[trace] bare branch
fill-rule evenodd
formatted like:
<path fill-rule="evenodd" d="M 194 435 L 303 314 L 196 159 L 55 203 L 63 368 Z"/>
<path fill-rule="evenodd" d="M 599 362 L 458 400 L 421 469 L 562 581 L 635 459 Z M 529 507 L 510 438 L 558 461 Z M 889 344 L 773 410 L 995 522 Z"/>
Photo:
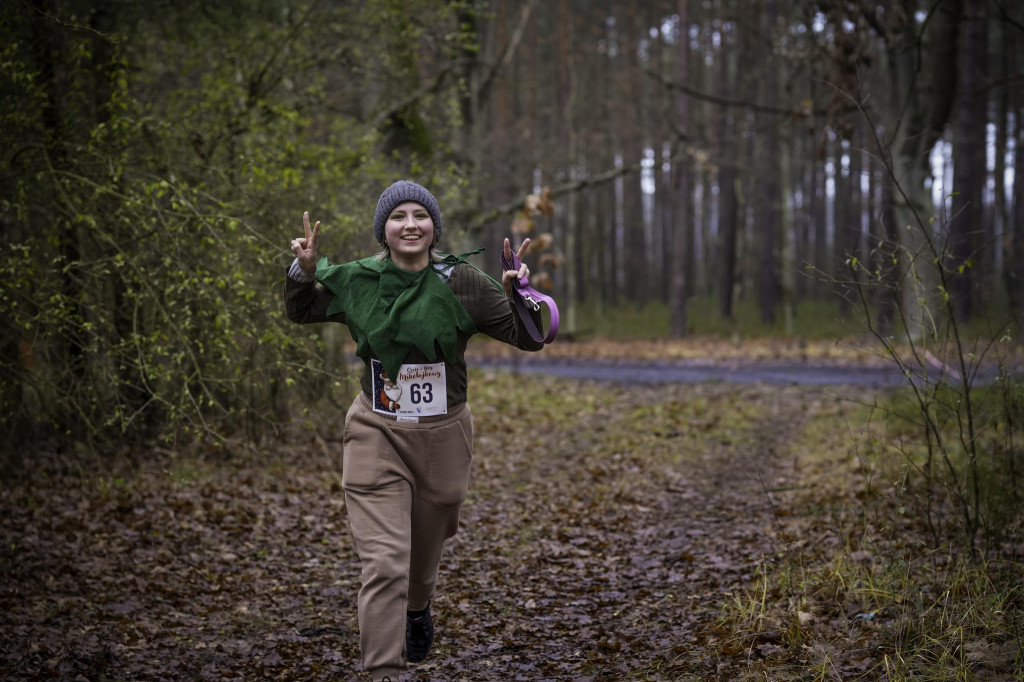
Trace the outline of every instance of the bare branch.
<path fill-rule="evenodd" d="M 824 109 L 812 109 L 808 108 L 788 109 L 766 106 L 756 102 L 724 98 L 699 91 L 682 84 L 671 81 L 656 73 L 645 66 L 644 72 L 657 81 L 662 86 L 670 90 L 677 90 L 697 99 L 721 106 L 735 108 L 744 108 L 755 112 L 777 114 L 793 118 L 806 118 L 812 116 L 826 118 L 835 113 Z"/>
<path fill-rule="evenodd" d="M 982 96 L 989 92 L 1011 84 L 1024 79 L 1024 71 L 1018 71 L 1014 73 L 1007 74 L 1000 78 L 992 80 L 975 88 L 965 89 L 963 94 L 973 97 Z"/>
<path fill-rule="evenodd" d="M 478 91 L 482 100 L 486 95 L 486 93 L 502 69 L 504 69 L 512 59 L 520 44 L 537 0 L 530 0 L 522 6 L 518 25 L 503 52 L 502 57 L 489 71 L 480 85 Z"/>
<path fill-rule="evenodd" d="M 120 42 L 111 35 L 100 31 L 90 26 L 78 23 L 67 22 L 23 0 L 19 0 L 19 4 L 28 9 L 41 15 L 61 27 L 77 30 L 81 30 L 93 33 L 111 44 L 120 44 Z"/>
<path fill-rule="evenodd" d="M 549 194 L 552 199 L 591 187 L 595 187 L 642 170 L 643 162 L 638 161 L 632 164 L 610 169 L 603 172 L 560 185 L 549 189 Z M 487 223 L 498 218 L 512 214 L 524 208 L 525 198 L 519 198 L 481 213 L 473 213 L 467 212 L 462 214 L 469 218 L 465 228 L 471 233 L 479 231 Z M 688 151 L 674 148 L 669 160 L 674 162 L 687 155 Z"/>
<path fill-rule="evenodd" d="M 433 76 L 431 80 L 402 100 L 396 103 L 387 109 L 380 112 L 375 116 L 372 122 L 372 127 L 378 127 L 388 120 L 427 95 L 436 93 L 442 86 L 445 80 L 451 73 L 457 62 L 452 62 Z"/>
<path fill-rule="evenodd" d="M 1024 32 L 1024 24 L 1010 16 L 1010 15 L 1003 3 L 998 0 L 995 0 L 995 4 L 999 9 L 999 15 L 1001 20 L 1020 31 Z"/>

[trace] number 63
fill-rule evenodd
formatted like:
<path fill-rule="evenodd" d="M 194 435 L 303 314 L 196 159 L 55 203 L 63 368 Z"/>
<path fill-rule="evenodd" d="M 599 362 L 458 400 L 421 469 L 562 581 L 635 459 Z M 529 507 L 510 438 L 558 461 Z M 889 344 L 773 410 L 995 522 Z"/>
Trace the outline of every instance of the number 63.
<path fill-rule="evenodd" d="M 410 399 L 412 404 L 429 403 L 433 401 L 432 388 L 432 384 L 428 383 L 422 384 L 414 383 L 410 385 Z"/>

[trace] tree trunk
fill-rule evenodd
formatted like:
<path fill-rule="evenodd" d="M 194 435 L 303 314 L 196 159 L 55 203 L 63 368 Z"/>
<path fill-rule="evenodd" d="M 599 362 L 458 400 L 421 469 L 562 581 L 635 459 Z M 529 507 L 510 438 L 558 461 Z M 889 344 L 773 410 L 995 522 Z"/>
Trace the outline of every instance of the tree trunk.
<path fill-rule="evenodd" d="M 1012 206 L 1008 212 L 1007 221 L 1007 264 L 1005 270 L 1006 286 L 1008 293 L 1010 310 L 1016 321 L 1018 336 L 1024 335 L 1024 180 L 1019 169 L 1024 168 L 1024 122 L 1021 118 L 1024 112 L 1024 89 L 1017 87 L 1010 94 L 1009 108 L 1015 125 L 1008 133 L 1014 141 L 1014 169 L 1013 184 L 1010 190 Z M 1011 64 L 1015 66 L 1020 63 L 1024 52 L 1017 43 L 1008 41 L 1004 48 L 1011 53 Z"/>
<path fill-rule="evenodd" d="M 1002 86 L 997 96 L 995 110 L 996 124 L 994 178 L 994 199 L 992 227 L 994 235 L 991 253 L 992 271 L 992 289 L 1006 294 L 1007 249 L 1010 227 L 1006 197 L 1006 157 L 1008 149 L 1008 132 L 1011 88 Z M 1011 52 L 1013 43 L 1007 34 L 1011 29 L 1006 23 L 999 23 L 998 34 L 999 44 L 996 48 L 999 61 L 999 79 L 1006 79 L 1011 73 Z"/>
<path fill-rule="evenodd" d="M 948 263 L 954 312 L 961 323 L 967 321 L 972 315 L 975 285 L 984 279 L 983 271 L 988 266 L 982 262 L 983 245 L 989 240 L 983 222 L 983 189 L 986 179 L 986 96 L 972 92 L 987 80 L 987 22 L 985 16 L 985 0 L 965 0 L 965 18 L 962 22 L 960 66 L 959 77 L 960 91 L 953 145 L 954 179 L 950 227 L 950 257 Z"/>
<path fill-rule="evenodd" d="M 659 256 L 653 267 L 659 268 L 659 300 L 667 306 L 671 305 L 672 293 L 672 278 L 674 270 L 673 262 L 674 216 L 674 208 L 676 200 L 676 194 L 674 190 L 674 162 L 659 164 L 658 177 L 658 192 L 660 243 L 661 248 Z"/>
<path fill-rule="evenodd" d="M 864 171 L 863 159 L 864 155 L 864 127 L 860 121 L 853 129 L 853 137 L 849 148 L 850 166 L 850 219 L 851 239 L 853 246 L 853 252 L 860 262 L 866 262 L 864 224 L 865 199 L 863 187 Z"/>
<path fill-rule="evenodd" d="M 761 157 L 760 206 L 757 214 L 759 258 L 758 269 L 759 273 L 758 290 L 761 321 L 768 326 L 775 322 L 779 288 L 776 239 L 779 231 L 779 213 L 781 208 L 780 165 L 779 123 L 774 114 L 764 113 L 766 123 Z M 763 104 L 768 111 L 774 110 L 778 104 L 776 68 L 768 67 L 763 80 Z M 776 0 L 766 0 L 763 4 L 765 12 L 764 24 L 767 29 L 767 39 L 773 50 L 777 19 Z"/>
<path fill-rule="evenodd" d="M 790 202 L 782 198 L 792 196 L 791 155 L 791 144 L 778 147 L 780 177 L 783 183 L 780 196 L 780 230 L 781 234 L 780 257 L 781 275 L 780 280 L 781 300 L 785 335 L 792 335 L 793 331 L 796 301 L 795 300 L 796 277 L 795 268 L 795 242 L 793 218 Z"/>
<path fill-rule="evenodd" d="M 736 262 L 738 210 L 736 146 L 733 139 L 736 131 L 735 111 L 730 108 L 719 112 L 718 135 L 718 161 L 719 211 L 717 287 L 719 316 L 730 321 L 733 317 Z M 727 90 L 728 84 L 733 83 L 735 75 L 729 67 L 726 32 L 723 27 L 719 61 L 719 72 L 718 83 L 721 95 L 725 97 L 730 94 Z"/>
<path fill-rule="evenodd" d="M 834 224 L 835 246 L 834 276 L 838 283 L 837 291 L 839 295 L 840 315 L 849 314 L 853 302 L 854 294 L 849 283 L 850 272 L 848 262 L 855 254 L 857 239 L 853 224 L 852 195 L 852 185 L 849 161 L 852 150 L 848 139 L 837 138 L 835 142 L 833 162 L 835 170 L 834 181 L 835 194 L 834 199 Z"/>
<path fill-rule="evenodd" d="M 878 277 L 879 286 L 876 290 L 877 294 L 874 299 L 876 331 L 883 337 L 888 337 L 894 333 L 895 322 L 897 307 L 900 300 L 899 287 L 900 280 L 899 249 L 899 239 L 894 194 L 894 183 L 887 178 L 883 178 L 881 185 L 879 214 L 875 222 L 875 232 L 877 241 Z"/>
<path fill-rule="evenodd" d="M 647 141 L 642 127 L 643 105 L 640 89 L 639 47 L 638 42 L 641 31 L 639 24 L 638 9 L 631 3 L 624 3 L 621 7 L 626 16 L 625 27 L 625 38 L 622 42 L 625 53 L 622 63 L 621 81 L 622 95 L 632 106 L 623 107 L 622 163 L 629 166 L 642 158 Z M 631 299 L 637 309 L 643 308 L 648 300 L 649 290 L 648 277 L 647 246 L 640 173 L 630 173 L 622 177 L 623 219 L 626 281 L 630 283 L 628 290 Z"/>
<path fill-rule="evenodd" d="M 563 116 L 567 123 L 569 136 L 568 143 L 568 181 L 576 180 L 579 167 L 579 137 L 576 112 L 577 91 L 575 65 L 573 59 L 573 18 L 569 5 L 569 0 L 561 0 L 560 22 L 561 26 L 560 37 L 566 91 Z M 565 299 L 564 320 L 566 334 L 570 337 L 577 333 L 577 319 L 576 312 L 579 301 L 579 282 L 583 274 L 577 246 L 583 241 L 578 238 L 580 230 L 578 216 L 579 192 L 569 192 L 566 203 L 567 209 L 565 223 L 565 250 L 574 263 L 565 276 L 567 291 Z"/>
<path fill-rule="evenodd" d="M 1014 176 L 1013 199 L 1013 224 L 1012 228 L 1013 250 L 1013 269 L 1015 285 L 1015 308 L 1018 336 L 1024 335 L 1024 181 L 1019 172 Z M 1016 130 L 1015 163 L 1015 169 L 1024 169 L 1024 104 L 1019 101 L 1015 109 Z"/>
<path fill-rule="evenodd" d="M 962 0 L 939 0 L 921 36 L 916 22 L 906 21 L 903 38 L 905 45 L 921 45 L 919 50 L 890 50 L 890 93 L 904 93 L 889 98 L 889 131 L 895 131 L 893 139 L 880 150 L 884 157 L 892 154 L 891 177 L 896 230 L 903 240 L 901 252 L 901 299 L 907 334 L 918 338 L 934 328 L 933 310 L 939 277 L 934 262 L 939 254 L 930 231 L 929 220 L 932 213 L 932 200 L 926 181 L 930 178 L 929 155 L 941 135 L 950 115 L 954 100 L 955 84 L 950 83 L 950 74 L 956 74 L 958 24 L 961 16 Z M 917 5 L 910 0 L 904 0 L 906 16 L 913 17 Z"/>
<path fill-rule="evenodd" d="M 685 336 L 688 330 L 687 309 L 689 293 L 687 286 L 687 265 L 692 249 L 692 221 L 690 196 L 692 191 L 692 177 L 689 158 L 683 157 L 674 162 L 675 180 L 674 193 L 675 199 L 674 212 L 673 267 L 671 275 L 671 335 L 677 339 Z M 689 44 L 690 6 L 689 0 L 677 0 L 679 27 L 678 51 L 679 55 L 679 78 L 681 83 L 687 83 L 690 76 Z M 676 100 L 676 121 L 682 134 L 687 135 L 690 129 L 688 96 L 680 90 Z"/>
<path fill-rule="evenodd" d="M 813 233 L 813 258 L 812 262 L 819 274 L 827 276 L 833 272 L 830 265 L 833 261 L 829 248 L 828 230 L 825 189 L 825 149 L 824 133 L 815 131 L 815 143 L 816 151 L 812 165 L 810 191 L 810 217 Z M 824 287 L 820 285 L 815 289 L 818 293 L 816 297 L 820 297 L 823 290 L 831 291 L 831 287 Z"/>

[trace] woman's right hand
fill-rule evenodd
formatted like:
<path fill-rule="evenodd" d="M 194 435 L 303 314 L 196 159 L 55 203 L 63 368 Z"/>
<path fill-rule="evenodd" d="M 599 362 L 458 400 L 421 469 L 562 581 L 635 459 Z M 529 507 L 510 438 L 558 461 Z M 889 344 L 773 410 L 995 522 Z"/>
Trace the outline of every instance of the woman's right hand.
<path fill-rule="evenodd" d="M 311 230 L 308 211 L 303 213 L 304 237 L 293 239 L 291 243 L 291 249 L 295 255 L 301 269 L 305 272 L 315 275 L 318 258 L 318 240 L 321 221 L 317 221 Z"/>

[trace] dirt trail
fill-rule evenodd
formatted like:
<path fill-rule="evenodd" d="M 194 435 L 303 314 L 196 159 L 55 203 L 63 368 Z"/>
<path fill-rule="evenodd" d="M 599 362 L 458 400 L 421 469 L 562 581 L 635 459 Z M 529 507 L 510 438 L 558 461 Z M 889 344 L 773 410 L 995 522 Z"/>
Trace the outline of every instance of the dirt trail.
<path fill-rule="evenodd" d="M 448 655 L 421 667 L 419 680 L 438 679 L 460 659 L 472 659 L 470 679 L 574 680 L 669 679 L 736 679 L 737 670 L 720 656 L 713 629 L 721 603 L 751 586 L 757 569 L 776 554 L 773 539 L 777 531 L 770 488 L 786 478 L 785 466 L 775 455 L 775 447 L 806 418 L 815 394 L 708 386 L 697 392 L 679 386 L 622 390 L 618 398 L 570 427 L 565 441 L 544 428 L 536 446 L 525 448 L 521 457 L 502 460 L 485 455 L 483 489 L 465 516 L 465 528 L 449 563 L 450 583 L 466 610 L 466 618 L 455 623 L 459 641 Z M 769 395 L 773 401 L 768 413 L 749 419 L 741 415 L 728 443 L 720 441 L 717 421 L 731 404 L 761 405 Z M 706 408 L 696 419 L 689 407 L 695 392 Z M 508 526 L 523 530 L 517 546 L 509 548 Z M 713 436 L 705 440 L 685 432 L 694 427 Z M 505 490 L 486 489 L 488 473 Z M 481 560 L 493 570 L 472 570 Z M 480 677 L 480 664 L 495 674 Z"/>
<path fill-rule="evenodd" d="M 715 623 L 723 604 L 749 587 L 760 565 L 775 554 L 772 490 L 788 475 L 779 444 L 808 417 L 821 394 L 807 390 L 717 385 L 619 388 L 584 387 L 567 399 L 564 381 L 548 376 L 508 398 L 508 374 L 490 372 L 476 379 L 477 452 L 473 488 L 463 515 L 463 528 L 445 559 L 436 605 L 438 637 L 432 657 L 407 672 L 403 680 L 506 680 L 737 679 L 737 670 L 716 641 Z M 359 568 L 347 533 L 340 483 L 340 434 L 335 430 L 312 435 L 300 431 L 254 452 L 190 455 L 158 450 L 132 454 L 84 475 L 64 460 L 33 452 L 33 473 L 10 478 L 0 494 L 0 530 L 5 549 L 0 561 L 0 667 L 10 679 L 120 680 L 125 679 L 359 679 L 354 610 Z"/>

